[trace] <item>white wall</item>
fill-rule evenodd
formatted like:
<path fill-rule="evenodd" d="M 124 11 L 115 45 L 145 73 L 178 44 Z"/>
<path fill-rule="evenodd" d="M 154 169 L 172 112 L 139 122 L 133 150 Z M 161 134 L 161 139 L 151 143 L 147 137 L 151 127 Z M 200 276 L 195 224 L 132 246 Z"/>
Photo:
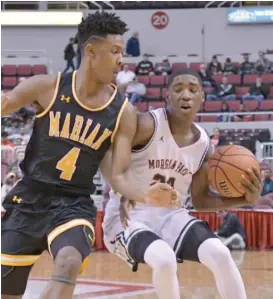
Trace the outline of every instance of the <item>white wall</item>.
<path fill-rule="evenodd" d="M 141 53 L 149 53 L 161 56 L 172 54 L 182 56 L 191 53 L 199 54 L 202 58 L 202 37 L 201 30 L 204 23 L 205 27 L 205 55 L 208 59 L 214 54 L 223 54 L 233 56 L 243 52 L 255 52 L 273 47 L 273 25 L 269 24 L 247 25 L 227 25 L 227 12 L 225 8 L 217 9 L 196 9 L 174 10 L 165 10 L 169 17 L 169 24 L 165 29 L 159 30 L 154 28 L 151 24 L 151 17 L 156 10 L 134 10 L 130 11 L 124 10 L 116 12 L 128 25 L 131 30 L 125 36 L 126 41 L 132 31 L 136 30 L 140 32 Z M 68 41 L 69 37 L 76 35 L 77 27 L 2 27 L 2 49 L 46 49 L 47 53 L 52 59 L 54 69 L 60 69 L 64 68 L 63 53 L 64 48 Z"/>

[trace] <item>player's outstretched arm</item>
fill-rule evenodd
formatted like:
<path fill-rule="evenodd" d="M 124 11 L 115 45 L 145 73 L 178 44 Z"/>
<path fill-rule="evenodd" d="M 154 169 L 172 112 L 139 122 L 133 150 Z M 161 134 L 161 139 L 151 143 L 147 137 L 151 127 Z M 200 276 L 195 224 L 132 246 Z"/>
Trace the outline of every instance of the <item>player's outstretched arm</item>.
<path fill-rule="evenodd" d="M 27 106 L 31 104 L 38 103 L 42 110 L 46 108 L 53 97 L 55 87 L 56 83 L 56 77 L 49 75 L 37 75 L 25 80 L 18 85 L 12 90 L 5 93 L 1 95 L 1 115 L 4 116 L 8 115 L 16 111 L 22 107 Z M 43 99 L 49 99 L 47 101 Z"/>
<path fill-rule="evenodd" d="M 198 210 L 205 210 L 214 211 L 226 209 L 230 209 L 243 206 L 248 205 L 254 204 L 260 197 L 262 185 L 261 179 L 258 173 L 253 169 L 249 174 L 252 179 L 252 183 L 245 178 L 242 178 L 242 182 L 241 182 L 245 189 L 245 197 L 237 198 L 227 198 L 217 194 L 212 193 L 209 188 L 208 173 L 208 165 L 207 161 L 212 155 L 214 150 L 212 145 L 211 146 L 201 168 L 198 171 L 193 177 L 191 188 L 191 192 L 192 200 L 194 207 Z"/>

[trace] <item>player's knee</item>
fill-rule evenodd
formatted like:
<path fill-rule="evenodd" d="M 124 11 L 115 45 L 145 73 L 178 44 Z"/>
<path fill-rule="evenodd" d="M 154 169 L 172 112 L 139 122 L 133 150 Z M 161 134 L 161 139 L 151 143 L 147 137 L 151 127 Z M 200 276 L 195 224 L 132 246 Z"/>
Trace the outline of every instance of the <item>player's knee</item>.
<path fill-rule="evenodd" d="M 231 254 L 228 248 L 218 239 L 209 239 L 204 242 L 210 242 L 212 243 L 210 247 L 209 253 L 212 259 L 213 258 L 214 260 L 216 265 L 218 265 L 222 267 L 226 264 L 230 262 L 230 260 L 232 260 Z"/>
<path fill-rule="evenodd" d="M 161 240 L 156 240 L 158 241 L 153 242 L 147 249 L 145 253 L 145 261 L 154 269 L 152 270 L 161 271 L 170 274 L 176 273 L 177 269 L 177 263 L 176 256 L 174 252 L 170 246 L 168 244 Z"/>
<path fill-rule="evenodd" d="M 79 251 L 73 247 L 64 247 L 58 251 L 57 255 L 55 259 L 55 269 L 58 275 L 66 275 L 66 277 L 70 277 L 71 275 L 75 276 L 75 273 L 78 273 L 81 267 L 82 263 L 82 257 Z"/>

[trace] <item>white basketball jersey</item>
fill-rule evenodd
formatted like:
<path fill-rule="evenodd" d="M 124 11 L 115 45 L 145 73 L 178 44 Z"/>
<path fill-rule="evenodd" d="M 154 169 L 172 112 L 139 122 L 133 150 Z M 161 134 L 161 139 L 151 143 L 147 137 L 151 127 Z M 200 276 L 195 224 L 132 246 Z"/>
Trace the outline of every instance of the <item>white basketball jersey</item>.
<path fill-rule="evenodd" d="M 179 148 L 174 139 L 170 129 L 165 109 L 161 108 L 156 110 L 151 111 L 151 115 L 154 117 L 155 125 L 154 133 L 150 141 L 143 149 L 132 152 L 132 163 L 129 171 L 131 179 L 130 183 L 139 186 L 144 189 L 147 189 L 151 183 L 155 181 L 168 183 L 180 193 L 182 203 L 188 198 L 188 192 L 192 181 L 192 177 L 199 169 L 205 157 L 209 147 L 209 138 L 205 130 L 195 124 L 196 128 L 200 131 L 200 138 L 193 144 L 185 147 Z"/>

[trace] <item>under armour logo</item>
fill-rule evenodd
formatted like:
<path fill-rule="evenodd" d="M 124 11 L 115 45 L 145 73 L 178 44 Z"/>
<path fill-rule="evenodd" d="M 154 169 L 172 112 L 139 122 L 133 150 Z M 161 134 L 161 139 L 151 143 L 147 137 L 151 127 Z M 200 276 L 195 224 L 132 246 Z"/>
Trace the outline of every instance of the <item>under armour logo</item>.
<path fill-rule="evenodd" d="M 19 204 L 22 203 L 22 199 L 17 197 L 18 196 L 14 196 L 12 200 L 14 202 Z"/>
<path fill-rule="evenodd" d="M 164 139 L 163 141 L 164 136 L 163 136 L 158 140 L 161 141 L 164 143 Z"/>
<path fill-rule="evenodd" d="M 64 101 L 67 103 L 69 103 L 71 98 L 69 96 L 67 97 L 64 95 L 61 96 L 61 101 L 65 102 Z"/>

